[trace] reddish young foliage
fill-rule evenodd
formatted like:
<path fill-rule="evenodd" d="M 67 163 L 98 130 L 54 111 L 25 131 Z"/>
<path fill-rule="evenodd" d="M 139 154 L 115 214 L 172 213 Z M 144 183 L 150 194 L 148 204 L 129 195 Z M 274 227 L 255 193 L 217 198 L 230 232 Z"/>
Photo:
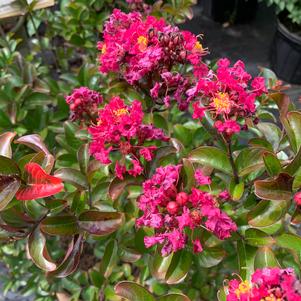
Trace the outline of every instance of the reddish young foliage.
<path fill-rule="evenodd" d="M 16 195 L 17 200 L 23 200 L 21 201 L 32 200 L 47 197 L 55 194 L 60 192 L 64 187 L 61 179 L 47 174 L 37 163 L 29 163 L 25 165 L 25 170 L 27 178 L 26 185 L 21 187 L 18 191 Z"/>

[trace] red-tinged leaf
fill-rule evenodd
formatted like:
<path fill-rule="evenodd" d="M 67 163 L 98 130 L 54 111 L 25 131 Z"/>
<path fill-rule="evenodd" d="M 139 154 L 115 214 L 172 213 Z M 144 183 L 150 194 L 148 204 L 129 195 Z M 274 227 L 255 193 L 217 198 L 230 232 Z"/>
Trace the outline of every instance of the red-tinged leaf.
<path fill-rule="evenodd" d="M 76 217 L 72 215 L 71 215 L 63 214 L 65 215 L 49 216 L 47 217 L 42 221 L 40 226 L 42 231 L 47 234 L 57 236 L 55 235 L 62 236 L 71 236 L 79 233 L 79 229 Z"/>
<path fill-rule="evenodd" d="M 123 180 L 121 180 L 116 177 L 115 177 L 109 186 L 109 195 L 112 200 L 117 200 L 119 197 L 124 191 L 127 186 L 134 185 L 138 185 L 142 182 L 142 178 L 136 177 L 138 178 L 131 177 L 127 177 Z"/>
<path fill-rule="evenodd" d="M 258 197 L 262 199 L 275 201 L 290 200 L 292 196 L 292 188 L 293 178 L 287 174 L 285 173 L 280 173 L 278 177 L 273 179 L 263 180 L 258 180 L 254 182 L 255 189 L 255 193 Z"/>
<path fill-rule="evenodd" d="M 15 141 L 15 143 L 25 145 L 38 152 L 42 151 L 46 154 L 50 154 L 46 146 L 39 135 L 35 134 L 31 134 L 33 135 L 27 135 L 20 138 Z"/>
<path fill-rule="evenodd" d="M 18 190 L 20 186 L 20 181 L 18 178 L 10 176 L 0 176 L 0 211 L 4 210 L 8 204 L 13 198 Z"/>
<path fill-rule="evenodd" d="M 119 228 L 123 222 L 123 214 L 116 212 L 102 212 L 90 210 L 81 214 L 78 219 L 80 228 L 84 230 L 93 235 L 101 235 L 99 236 L 111 234 Z"/>
<path fill-rule="evenodd" d="M 16 195 L 16 199 L 24 201 L 29 200 L 33 200 L 50 196 L 60 192 L 64 188 L 62 180 L 56 177 L 48 175 L 38 164 L 34 163 L 29 163 L 25 165 L 25 169 L 27 176 L 26 186 L 22 187 L 19 190 Z"/>
<path fill-rule="evenodd" d="M 61 263 L 57 268 L 57 269 L 48 273 L 47 272 L 47 276 L 60 278 L 64 278 L 75 272 L 79 264 L 80 260 L 80 256 L 82 252 L 83 244 L 83 240 L 82 235 L 78 235 L 73 238 L 73 239 L 69 246 L 65 256 Z"/>
<path fill-rule="evenodd" d="M 155 299 L 149 291 L 145 288 L 138 284 L 134 282 L 126 281 L 125 281 L 118 283 L 115 287 L 115 293 L 119 296 L 128 300 L 133 301 L 155 301 Z"/>
<path fill-rule="evenodd" d="M 12 157 L 12 154 L 11 143 L 14 138 L 16 134 L 17 133 L 11 132 L 6 132 L 0 135 L 0 155 L 3 156 L 10 158 Z"/>
<path fill-rule="evenodd" d="M 67 183 L 69 183 L 81 190 L 86 190 L 88 187 L 88 185 L 86 177 L 79 171 L 75 169 L 71 168 L 60 168 L 55 172 L 55 176 L 59 178 L 63 181 Z"/>
<path fill-rule="evenodd" d="M 28 253 L 33 262 L 41 269 L 45 271 L 53 271 L 56 269 L 56 265 L 52 260 L 49 255 L 48 251 L 46 247 L 46 239 L 45 237 L 40 230 L 37 226 L 34 231 L 29 235 L 27 247 L 28 249 Z"/>
<path fill-rule="evenodd" d="M 0 177 L 3 176 L 18 176 L 20 175 L 20 171 L 18 165 L 11 159 L 0 155 Z"/>

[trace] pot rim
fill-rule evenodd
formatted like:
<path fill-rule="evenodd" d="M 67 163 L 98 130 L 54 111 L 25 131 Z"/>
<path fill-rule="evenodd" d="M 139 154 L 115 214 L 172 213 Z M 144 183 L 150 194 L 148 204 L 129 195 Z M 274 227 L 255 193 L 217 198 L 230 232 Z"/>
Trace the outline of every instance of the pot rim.
<path fill-rule="evenodd" d="M 293 33 L 287 29 L 287 28 L 277 17 L 277 23 L 278 31 L 282 33 L 283 35 L 292 41 L 301 46 L 301 36 L 297 35 L 298 34 Z"/>

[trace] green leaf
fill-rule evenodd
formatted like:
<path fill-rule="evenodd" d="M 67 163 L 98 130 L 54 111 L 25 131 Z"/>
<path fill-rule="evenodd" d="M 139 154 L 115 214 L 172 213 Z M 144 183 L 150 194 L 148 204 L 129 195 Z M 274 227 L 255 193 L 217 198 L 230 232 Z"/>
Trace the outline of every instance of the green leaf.
<path fill-rule="evenodd" d="M 160 248 L 157 248 L 157 249 L 154 255 L 151 256 L 149 262 L 149 268 L 152 275 L 152 276 L 161 281 L 165 279 L 166 275 L 167 272 L 172 260 L 174 253 L 169 254 L 171 255 L 165 256 L 163 256 L 162 257 Z"/>
<path fill-rule="evenodd" d="M 122 281 L 115 286 L 115 293 L 119 296 L 127 299 L 130 301 L 155 301 L 155 299 L 149 291 L 140 285 L 134 282 L 126 281 Z"/>
<path fill-rule="evenodd" d="M 278 267 L 280 266 L 271 248 L 264 246 L 266 247 L 259 248 L 255 255 L 254 268 L 257 269 L 261 269 L 267 267 Z"/>
<path fill-rule="evenodd" d="M 85 190 L 88 188 L 88 184 L 86 179 L 84 175 L 79 171 L 75 169 L 71 168 L 60 168 L 55 172 L 55 176 L 59 178 L 64 182 L 69 183 L 78 188 L 78 189 Z"/>
<path fill-rule="evenodd" d="M 75 124 L 70 121 L 65 121 L 64 124 L 64 128 L 66 141 L 68 145 L 72 147 L 74 150 L 78 150 L 82 144 L 82 143 L 75 135 L 78 128 Z"/>
<path fill-rule="evenodd" d="M 37 226 L 29 236 L 28 241 L 28 252 L 30 257 L 35 264 L 41 269 L 45 271 L 53 271 L 56 269 L 56 265 L 52 260 L 49 255 L 46 246 L 46 239 L 45 237 L 40 230 Z"/>
<path fill-rule="evenodd" d="M 292 111 L 287 113 L 287 118 L 290 128 L 292 132 L 287 132 L 291 145 L 295 151 L 296 152 L 298 151 L 301 145 L 301 112 L 296 111 Z"/>
<path fill-rule="evenodd" d="M 276 176 L 280 173 L 282 169 L 281 164 L 279 160 L 274 154 L 269 152 L 265 152 L 264 154 L 263 152 L 263 158 L 266 169 L 270 176 Z"/>
<path fill-rule="evenodd" d="M 190 268 L 192 261 L 192 254 L 184 250 L 175 253 L 172 258 L 171 262 L 166 274 L 165 279 L 166 283 L 169 284 L 175 284 L 181 282 L 186 276 Z"/>
<path fill-rule="evenodd" d="M 243 240 L 239 240 L 238 242 L 237 240 L 237 250 L 239 269 L 239 274 L 244 280 L 249 279 L 251 278 L 251 274 L 252 274 L 254 270 L 253 265 L 254 267 L 254 259 L 257 248 L 248 245 L 247 246 Z"/>
<path fill-rule="evenodd" d="M 167 294 L 169 295 L 162 296 L 158 298 L 157 297 L 157 301 L 190 301 L 190 299 L 186 296 L 182 294 Z"/>
<path fill-rule="evenodd" d="M 254 182 L 256 196 L 257 196 L 262 199 L 276 201 L 289 200 L 287 201 L 291 200 L 293 178 L 287 174 L 285 173 L 280 173 L 277 178 L 266 180 L 258 180 Z"/>
<path fill-rule="evenodd" d="M 124 192 L 125 188 L 131 185 L 139 185 L 144 180 L 140 177 L 135 178 L 133 177 L 128 176 L 123 179 L 125 180 L 121 180 L 116 177 L 113 179 L 109 186 L 109 195 L 112 200 L 117 200 L 122 193 Z"/>
<path fill-rule="evenodd" d="M 222 248 L 218 246 L 217 247 L 207 248 L 201 252 L 198 256 L 198 261 L 200 266 L 206 268 L 208 268 L 213 267 L 217 265 L 222 261 L 226 254 L 223 248 Z"/>
<path fill-rule="evenodd" d="M 235 161 L 235 163 L 237 167 L 239 176 L 245 176 L 255 171 L 257 171 L 264 166 L 263 158 L 262 157 L 262 153 L 265 151 L 261 148 L 255 148 L 249 147 L 251 148 L 246 148 L 241 151 Z"/>
<path fill-rule="evenodd" d="M 111 240 L 106 246 L 99 270 L 103 277 L 108 278 L 112 273 L 117 261 L 118 244 L 116 240 Z"/>
<path fill-rule="evenodd" d="M 183 158 L 183 169 L 185 173 L 185 183 L 186 183 L 185 187 L 188 191 L 192 190 L 190 189 L 195 186 L 194 168 L 192 162 L 191 164 L 190 160 Z"/>
<path fill-rule="evenodd" d="M 288 208 L 288 202 L 286 201 L 280 201 L 276 202 L 270 201 L 261 201 L 248 213 L 247 217 L 248 223 L 253 227 L 266 227 L 274 224 L 282 218 L 285 214 Z"/>
<path fill-rule="evenodd" d="M 257 125 L 257 126 L 262 134 L 263 134 L 266 140 L 273 146 L 273 150 L 276 151 L 278 150 L 281 137 L 281 131 L 278 126 L 272 123 L 266 122 L 262 122 Z"/>
<path fill-rule="evenodd" d="M 205 166 L 209 166 L 216 169 L 224 172 L 228 174 L 232 174 L 232 170 L 231 165 L 226 153 L 219 149 L 215 147 L 205 146 L 201 146 L 190 153 L 188 158 L 191 162 L 196 163 L 198 163 Z"/>
<path fill-rule="evenodd" d="M 74 237 L 72 241 L 69 245 L 68 249 L 64 258 L 59 265 L 56 270 L 48 272 L 47 276 L 60 278 L 64 278 L 75 272 L 79 264 L 80 260 L 80 256 L 82 251 L 83 243 L 83 239 L 81 235 L 78 235 Z"/>
<path fill-rule="evenodd" d="M 93 235 L 97 235 L 101 236 L 110 234 L 114 232 L 122 225 L 123 221 L 123 214 L 116 212 L 103 212 L 90 210 L 81 214 L 78 219 L 80 228 L 84 230 Z"/>
<path fill-rule="evenodd" d="M 12 177 L 10 177 L 0 176 L 0 211 L 4 210 L 13 198 L 20 187 L 21 184 L 19 179 Z"/>
<path fill-rule="evenodd" d="M 81 172 L 85 175 L 86 174 L 87 174 L 88 167 L 89 163 L 90 156 L 89 151 L 89 144 L 83 144 L 79 149 L 77 155 L 78 160 Z"/>
<path fill-rule="evenodd" d="M 0 155 L 6 157 L 11 158 L 12 156 L 12 154 L 11 143 L 14 138 L 16 134 L 17 133 L 11 132 L 6 132 L 0 135 Z"/>
<path fill-rule="evenodd" d="M 244 182 L 239 182 L 241 183 L 235 184 L 233 181 L 230 186 L 230 190 L 231 196 L 234 202 L 240 200 L 244 193 Z"/>
<path fill-rule="evenodd" d="M 292 234 L 287 234 L 285 233 L 277 237 L 275 237 L 276 243 L 278 246 L 284 248 L 293 250 L 299 253 L 301 249 L 301 239 L 299 236 Z"/>
<path fill-rule="evenodd" d="M 20 173 L 20 171 L 17 165 L 13 160 L 3 156 L 0 156 L 0 177 L 3 176 L 13 176 L 17 177 Z"/>
<path fill-rule="evenodd" d="M 74 235 L 79 233 L 79 227 L 75 216 L 69 215 L 63 214 L 65 215 L 51 216 L 47 217 L 41 222 L 40 226 L 42 231 L 47 234 L 57 236 L 55 235 L 64 236 L 69 236 Z"/>
<path fill-rule="evenodd" d="M 192 130 L 189 129 L 180 124 L 177 124 L 173 126 L 174 136 L 186 146 L 190 146 L 192 142 L 192 134 L 193 134 Z"/>
<path fill-rule="evenodd" d="M 245 237 L 246 243 L 252 246 L 258 247 L 261 246 L 269 246 L 274 244 L 275 242 L 275 240 L 270 236 L 264 232 L 254 228 L 249 228 L 251 229 L 247 229 L 245 233 Z"/>

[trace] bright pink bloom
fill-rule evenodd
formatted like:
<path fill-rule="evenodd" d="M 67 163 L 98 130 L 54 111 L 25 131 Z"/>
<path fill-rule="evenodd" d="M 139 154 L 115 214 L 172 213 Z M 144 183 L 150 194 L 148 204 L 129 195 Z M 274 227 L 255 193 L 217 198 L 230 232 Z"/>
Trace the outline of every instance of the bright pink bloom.
<path fill-rule="evenodd" d="M 190 242 L 184 231 L 188 228 L 192 230 L 200 226 L 207 227 L 207 230 L 215 234 L 218 238 L 223 239 L 230 237 L 231 233 L 237 229 L 235 223 L 224 213 L 217 207 L 217 202 L 211 194 L 202 191 L 192 187 L 191 194 L 182 191 L 178 191 L 177 187 L 179 183 L 181 166 L 168 165 L 164 167 L 159 167 L 151 178 L 147 180 L 143 183 L 143 193 L 138 200 L 139 209 L 143 211 L 143 215 L 137 220 L 136 225 L 140 227 L 146 226 L 154 229 L 155 233 L 150 239 L 146 239 L 146 248 L 158 243 L 163 245 L 162 254 L 164 256 L 184 248 L 188 242 L 192 243 L 196 252 L 201 252 L 202 248 L 199 239 Z M 158 223 L 158 213 L 160 217 Z M 155 227 L 150 225 L 156 225 Z"/>
<path fill-rule="evenodd" d="M 285 269 L 275 268 L 263 268 L 255 271 L 252 276 L 251 282 L 234 279 L 229 282 L 227 301 L 252 301 L 271 300 L 301 301 L 301 285 L 292 268 Z"/>
<path fill-rule="evenodd" d="M 203 251 L 203 249 L 201 243 L 199 239 L 195 240 L 192 241 L 193 247 L 194 254 L 195 253 L 199 253 Z"/>
<path fill-rule="evenodd" d="M 66 97 L 66 101 L 69 106 L 70 110 L 70 120 L 77 120 L 81 121 L 83 120 L 92 121 L 97 115 L 98 110 L 98 106 L 102 103 L 103 99 L 101 95 L 97 92 L 89 89 L 85 87 L 81 87 L 73 90 L 72 94 Z"/>
<path fill-rule="evenodd" d="M 240 132 L 241 127 L 240 126 L 236 121 L 232 120 L 227 120 L 224 122 L 223 122 L 219 120 L 215 122 L 214 127 L 219 131 L 217 132 L 223 133 L 227 136 L 231 136 L 236 133 Z"/>
<path fill-rule="evenodd" d="M 207 72 L 205 76 L 199 78 L 198 84 L 187 91 L 187 95 L 190 100 L 200 95 L 202 104 L 198 103 L 193 105 L 194 113 L 193 117 L 201 119 L 205 111 L 210 112 L 213 118 L 217 119 L 215 125 L 220 133 L 231 135 L 240 131 L 240 127 L 237 121 L 243 122 L 246 117 L 253 117 L 256 111 L 256 107 L 255 102 L 257 97 L 267 93 L 264 78 L 258 76 L 252 80 L 251 75 L 246 72 L 243 61 L 237 61 L 231 68 L 229 59 L 220 59 L 217 64 L 218 66 L 216 72 L 212 71 Z"/>
<path fill-rule="evenodd" d="M 156 146 L 144 146 L 144 142 L 156 140 L 168 141 L 168 137 L 166 137 L 161 129 L 157 129 L 150 125 L 146 125 L 142 123 L 143 117 L 144 116 L 141 103 L 135 99 L 130 106 L 126 105 L 123 100 L 118 97 L 113 97 L 110 102 L 99 111 L 99 117 L 97 125 L 92 126 L 88 129 L 92 137 L 92 141 L 90 145 L 90 153 L 103 164 L 111 164 L 110 153 L 119 153 L 121 160 L 116 160 L 116 164 L 115 168 L 116 176 L 122 179 L 126 172 L 135 177 L 139 175 L 143 172 L 143 167 L 140 161 L 141 157 L 148 161 L 152 159 Z"/>
<path fill-rule="evenodd" d="M 212 181 L 210 177 L 209 176 L 205 176 L 202 171 L 201 169 L 197 169 L 195 172 L 194 176 L 198 185 L 210 185 Z"/>
<path fill-rule="evenodd" d="M 221 193 L 219 193 L 218 197 L 222 199 L 227 200 L 231 198 L 229 197 L 231 197 L 229 192 L 226 190 L 222 191 Z"/>

